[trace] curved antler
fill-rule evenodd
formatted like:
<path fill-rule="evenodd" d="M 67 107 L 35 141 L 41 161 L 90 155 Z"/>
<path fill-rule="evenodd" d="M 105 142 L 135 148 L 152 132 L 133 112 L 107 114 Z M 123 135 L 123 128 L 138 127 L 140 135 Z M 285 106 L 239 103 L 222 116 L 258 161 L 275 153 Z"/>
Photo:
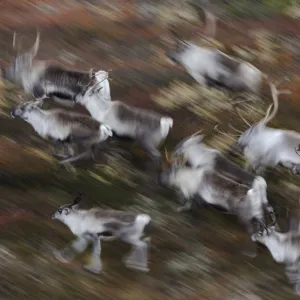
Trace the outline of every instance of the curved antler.
<path fill-rule="evenodd" d="M 231 123 L 231 121 L 229 121 L 228 126 L 235 131 L 241 134 L 244 132 L 242 131 L 241 131 L 235 128 Z"/>
<path fill-rule="evenodd" d="M 168 152 L 165 146 L 165 157 L 168 163 L 171 163 L 171 161 L 169 157 Z"/>
<path fill-rule="evenodd" d="M 203 129 L 200 130 L 191 135 L 186 138 L 185 138 L 175 146 L 175 152 L 179 150 L 182 145 L 191 138 L 195 136 L 203 131 Z"/>
<path fill-rule="evenodd" d="M 235 137 L 239 137 L 241 135 L 235 135 L 226 133 L 223 131 L 218 129 L 218 128 L 220 125 L 221 124 L 217 124 L 216 126 L 215 124 L 214 130 L 221 134 L 222 134 L 231 138 Z"/>
<path fill-rule="evenodd" d="M 268 83 L 270 87 L 272 96 L 273 102 L 268 108 L 265 116 L 260 122 L 260 123 L 265 125 L 275 117 L 278 111 L 279 106 L 278 97 L 281 94 L 291 94 L 291 91 L 289 90 L 284 90 L 278 91 L 277 87 L 282 83 L 285 81 L 289 81 L 291 80 L 287 77 L 284 77 L 284 78 L 274 83 L 272 83 L 268 78 Z M 272 107 L 273 107 L 273 111 L 271 112 Z"/>

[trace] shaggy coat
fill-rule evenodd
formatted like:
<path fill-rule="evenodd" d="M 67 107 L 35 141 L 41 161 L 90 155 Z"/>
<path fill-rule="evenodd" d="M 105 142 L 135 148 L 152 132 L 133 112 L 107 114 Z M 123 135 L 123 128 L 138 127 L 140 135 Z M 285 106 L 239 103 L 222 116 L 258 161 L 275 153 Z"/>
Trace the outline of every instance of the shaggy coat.
<path fill-rule="evenodd" d="M 103 72 L 101 71 L 95 73 L 92 69 L 90 72 L 83 72 L 68 70 L 63 68 L 48 61 L 34 60 L 38 52 L 40 39 L 40 35 L 38 32 L 35 44 L 33 46 L 30 50 L 22 54 L 17 54 L 15 58 L 10 65 L 2 70 L 3 78 L 22 88 L 27 93 L 33 95 L 37 100 L 44 99 L 48 97 L 53 97 L 57 102 L 59 99 L 68 100 L 74 100 L 78 95 L 84 92 L 88 85 L 94 82 L 97 82 L 97 74 Z M 108 94 L 108 98 L 110 101 L 110 91 L 106 91 L 106 97 Z M 64 100 L 60 103 L 64 104 Z"/>
<path fill-rule="evenodd" d="M 120 101 L 106 101 L 99 92 L 103 89 L 103 86 L 108 85 L 108 81 L 107 76 L 99 80 L 101 82 L 93 86 L 89 87 L 86 92 L 82 97 L 77 97 L 76 102 L 84 106 L 90 113 L 93 118 L 104 124 L 108 125 L 116 136 L 126 138 L 130 138 L 139 142 L 154 160 L 158 160 L 161 156 L 157 148 L 160 144 L 167 136 L 173 125 L 173 119 L 169 117 L 165 117 L 154 112 L 130 106 Z"/>
<path fill-rule="evenodd" d="M 91 262 L 85 268 L 94 273 L 100 273 L 102 268 L 100 259 L 101 251 L 101 240 L 111 240 L 118 239 L 130 243 L 134 247 L 130 254 L 124 261 L 127 267 L 148 272 L 148 247 L 146 242 L 141 239 L 145 226 L 150 222 L 151 218 L 145 214 L 138 214 L 130 212 L 111 210 L 106 210 L 98 208 L 93 208 L 89 210 L 78 209 L 81 198 L 81 194 L 74 199 L 73 203 L 64 205 L 57 209 L 52 215 L 52 219 L 56 219 L 68 226 L 71 232 L 78 237 L 72 244 L 61 251 L 56 251 L 55 256 L 60 260 L 64 262 L 68 262 L 73 259 L 75 255 L 84 251 L 90 242 L 94 243 Z"/>
<path fill-rule="evenodd" d="M 41 108 L 43 100 L 23 103 L 16 107 L 11 113 L 12 116 L 21 118 L 31 125 L 34 129 L 42 138 L 51 140 L 57 143 L 67 144 L 71 147 L 72 144 L 77 144 L 82 145 L 86 148 L 92 147 L 101 142 L 106 140 L 109 136 L 113 136 L 110 128 L 100 123 L 89 116 L 76 113 L 72 113 L 65 110 L 59 109 L 44 110 Z M 73 157 L 74 154 L 73 150 L 70 150 L 71 154 Z"/>

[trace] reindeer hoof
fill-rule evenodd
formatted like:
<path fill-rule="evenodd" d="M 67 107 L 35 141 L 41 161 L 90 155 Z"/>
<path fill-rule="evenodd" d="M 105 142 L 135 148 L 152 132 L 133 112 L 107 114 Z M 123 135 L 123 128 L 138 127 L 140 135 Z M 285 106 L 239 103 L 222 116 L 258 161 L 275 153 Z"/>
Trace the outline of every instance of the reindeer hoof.
<path fill-rule="evenodd" d="M 56 259 L 63 263 L 70 263 L 72 259 L 72 258 L 65 257 L 59 250 L 54 250 L 53 253 Z"/>
<path fill-rule="evenodd" d="M 300 283 L 296 283 L 294 286 L 294 292 L 295 294 L 300 296 Z"/>
<path fill-rule="evenodd" d="M 101 272 L 101 267 L 100 263 L 99 265 L 92 264 L 94 265 L 90 264 L 86 264 L 88 265 L 84 265 L 84 269 L 85 269 L 90 272 L 96 274 L 100 274 Z"/>
<path fill-rule="evenodd" d="M 53 153 L 52 156 L 57 159 L 66 159 L 70 157 L 70 156 L 58 153 Z"/>
<path fill-rule="evenodd" d="M 255 258 L 257 255 L 257 251 L 255 250 L 247 249 L 243 249 L 242 252 L 242 254 L 246 256 L 251 258 Z"/>
<path fill-rule="evenodd" d="M 147 273 L 148 271 L 149 273 L 149 268 L 146 266 L 142 264 L 139 264 L 133 261 L 127 261 L 126 260 L 125 265 L 127 268 L 143 272 Z"/>
<path fill-rule="evenodd" d="M 258 235 L 254 234 L 251 236 L 251 240 L 254 242 L 258 241 L 257 240 L 257 236 Z"/>

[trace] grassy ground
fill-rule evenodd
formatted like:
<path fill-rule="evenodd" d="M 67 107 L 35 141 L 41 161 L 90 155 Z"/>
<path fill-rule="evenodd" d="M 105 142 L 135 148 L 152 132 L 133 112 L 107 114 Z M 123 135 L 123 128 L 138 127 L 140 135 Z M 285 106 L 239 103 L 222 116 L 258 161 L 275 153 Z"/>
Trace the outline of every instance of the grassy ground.
<path fill-rule="evenodd" d="M 85 299 L 89 298 L 130 300 L 141 299 L 211 299 L 216 300 L 249 299 L 296 299 L 283 274 L 283 267 L 275 263 L 263 247 L 259 248 L 258 256 L 253 259 L 243 256 L 239 249 L 246 235 L 234 217 L 209 208 L 189 214 L 179 215 L 175 210 L 178 204 L 175 194 L 171 191 L 154 185 L 151 177 L 145 170 L 145 155 L 134 149 L 136 160 L 129 154 L 122 157 L 107 153 L 94 165 L 85 163 L 73 168 L 63 168 L 52 158 L 49 144 L 39 139 L 30 126 L 21 121 L 10 119 L 9 111 L 18 101 L 18 91 L 8 86 L 1 86 L 0 169 L 1 182 L 0 191 L 0 285 L 1 299 Z M 34 7 L 13 1 L 3 6 L 0 33 L 0 56 L 3 63 L 11 59 L 11 48 L 12 28 L 23 34 L 22 47 L 29 47 L 34 40 L 35 24 L 39 25 L 42 35 L 39 58 L 56 60 L 65 66 L 84 69 L 95 68 L 113 69 L 111 85 L 112 97 L 137 106 L 157 110 L 175 118 L 175 127 L 165 144 L 170 148 L 183 137 L 204 127 L 208 143 L 224 150 L 233 140 L 214 134 L 212 129 L 216 123 L 220 122 L 226 125 L 230 118 L 234 118 L 234 124 L 240 128 L 242 124 L 234 114 L 228 102 L 232 95 L 222 92 L 200 88 L 184 71 L 171 65 L 164 56 L 164 52 L 170 45 L 165 23 L 159 19 L 155 24 L 145 24 L 140 20 L 134 19 L 130 10 L 121 15 L 119 11 L 113 13 L 107 9 L 90 10 L 77 5 L 64 7 L 64 2 L 41 7 L 48 12 L 47 16 L 38 14 Z M 57 262 L 52 255 L 52 249 L 62 247 L 73 238 L 65 226 L 50 219 L 51 213 L 61 204 L 69 202 L 78 191 L 82 191 L 86 197 L 81 207 L 89 208 L 96 205 L 149 213 L 152 217 L 150 263 L 151 272 L 143 274 L 126 269 L 121 262 L 121 257 L 129 250 L 128 246 L 119 242 L 105 243 L 102 256 L 103 274 L 96 276 L 83 271 L 82 266 L 89 257 L 89 251 L 67 266 Z M 242 56 L 246 55 L 256 65 L 276 78 L 288 73 L 293 79 L 289 87 L 293 92 L 292 96 L 282 96 L 278 115 L 271 125 L 297 130 L 299 126 L 298 83 L 298 41 L 294 31 L 299 22 L 281 18 L 264 23 L 251 21 L 229 22 L 220 28 L 218 38 L 224 51 Z M 299 187 L 299 178 L 277 167 L 266 174 L 269 200 L 279 214 L 280 225 L 285 226 L 287 206 L 290 210 L 298 209 Z M 265 90 L 266 99 L 256 105 L 256 109 L 249 117 L 245 106 L 245 115 L 252 121 L 259 119 L 270 102 L 268 90 Z M 194 24 L 184 23 L 180 30 L 182 35 L 191 37 L 199 28 Z M 14 17 L 19 8 L 21 14 L 20 18 Z M 45 104 L 45 108 L 55 106 L 50 102 Z M 57 11 L 50 14 L 52 7 L 56 7 Z"/>

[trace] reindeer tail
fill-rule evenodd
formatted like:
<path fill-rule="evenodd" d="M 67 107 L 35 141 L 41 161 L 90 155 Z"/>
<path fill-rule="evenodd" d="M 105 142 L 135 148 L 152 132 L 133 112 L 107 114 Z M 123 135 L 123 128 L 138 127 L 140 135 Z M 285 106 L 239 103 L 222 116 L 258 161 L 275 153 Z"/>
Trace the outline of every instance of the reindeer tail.
<path fill-rule="evenodd" d="M 136 224 L 141 228 L 143 228 L 150 222 L 151 218 L 149 215 L 145 214 L 141 214 L 137 216 L 136 220 Z"/>
<path fill-rule="evenodd" d="M 170 128 L 172 128 L 173 124 L 173 119 L 169 117 L 162 117 L 160 121 L 161 129 L 161 133 L 164 138 L 168 135 Z"/>

